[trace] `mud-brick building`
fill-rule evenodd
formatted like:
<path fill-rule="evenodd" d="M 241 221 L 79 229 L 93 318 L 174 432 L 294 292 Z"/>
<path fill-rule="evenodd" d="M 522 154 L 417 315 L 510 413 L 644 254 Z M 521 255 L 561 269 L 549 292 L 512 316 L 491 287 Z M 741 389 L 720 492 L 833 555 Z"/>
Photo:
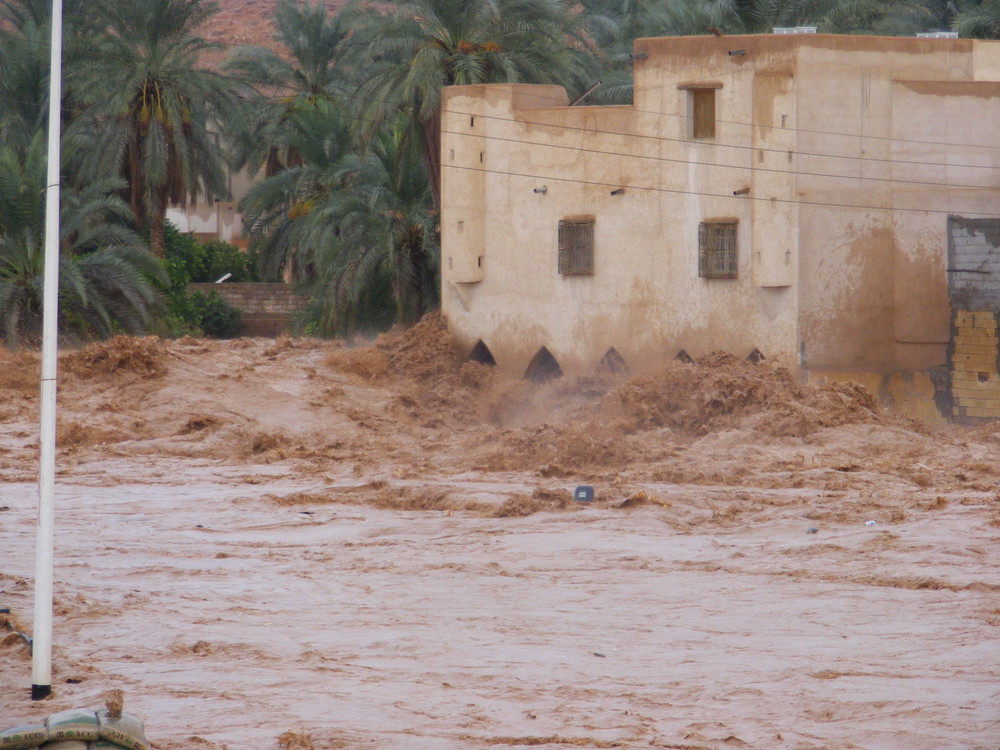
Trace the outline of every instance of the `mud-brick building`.
<path fill-rule="evenodd" d="M 968 40 L 789 34 L 641 39 L 634 46 L 634 104 L 627 106 L 572 106 L 561 87 L 518 85 L 462 86 L 444 90 L 442 109 L 442 297 L 447 322 L 464 352 L 518 375 L 558 366 L 564 372 L 589 371 L 604 361 L 639 371 L 685 352 L 693 357 L 718 348 L 743 356 L 756 350 L 815 379 L 852 377 L 899 404 L 911 398 L 933 410 L 936 380 L 938 403 L 963 416 L 1000 416 L 1000 384 L 996 363 L 996 330 L 965 325 L 1000 310 L 1000 238 L 991 228 L 1000 216 L 1000 43 Z"/>

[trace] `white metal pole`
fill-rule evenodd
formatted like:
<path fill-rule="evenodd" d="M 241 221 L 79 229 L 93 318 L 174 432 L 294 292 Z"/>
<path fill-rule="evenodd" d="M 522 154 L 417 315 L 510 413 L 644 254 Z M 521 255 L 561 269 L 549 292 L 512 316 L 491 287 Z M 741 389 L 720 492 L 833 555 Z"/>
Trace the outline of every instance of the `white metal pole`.
<path fill-rule="evenodd" d="M 58 334 L 58 284 L 60 225 L 59 221 L 60 173 L 62 6 L 61 0 L 53 0 L 52 6 L 46 202 L 43 301 L 43 328 L 40 394 L 40 431 L 39 508 L 37 525 L 31 698 L 38 701 L 51 693 L 51 666 L 52 644 L 55 451 L 57 354 Z"/>

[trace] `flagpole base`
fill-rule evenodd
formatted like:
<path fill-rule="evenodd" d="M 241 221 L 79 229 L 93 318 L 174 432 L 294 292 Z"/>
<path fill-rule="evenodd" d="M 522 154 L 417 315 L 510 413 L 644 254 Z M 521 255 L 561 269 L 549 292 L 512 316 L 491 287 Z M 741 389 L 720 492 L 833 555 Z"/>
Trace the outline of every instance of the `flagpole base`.
<path fill-rule="evenodd" d="M 47 698 L 51 693 L 51 685 L 40 685 L 32 684 L 31 689 L 31 700 L 41 700 Z"/>

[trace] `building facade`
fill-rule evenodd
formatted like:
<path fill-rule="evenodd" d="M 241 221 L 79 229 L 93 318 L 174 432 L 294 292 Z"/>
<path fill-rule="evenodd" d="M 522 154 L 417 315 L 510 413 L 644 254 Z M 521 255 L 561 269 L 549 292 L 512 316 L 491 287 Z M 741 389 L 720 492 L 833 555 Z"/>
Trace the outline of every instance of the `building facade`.
<path fill-rule="evenodd" d="M 640 371 L 684 352 L 693 357 L 717 349 L 744 356 L 756 351 L 815 379 L 850 377 L 886 394 L 897 382 L 931 399 L 933 370 L 949 364 L 960 283 L 967 280 L 986 296 L 975 304 L 1000 309 L 1000 272 L 952 266 L 961 237 L 1000 212 L 1000 43 L 987 41 L 790 34 L 642 39 L 634 45 L 634 104 L 626 106 L 571 106 L 561 87 L 518 85 L 465 86 L 445 88 L 442 104 L 442 309 L 462 350 L 516 375 L 589 371 L 604 363 Z"/>
<path fill-rule="evenodd" d="M 228 177 L 229 200 L 212 200 L 200 195 L 198 201 L 182 206 L 169 206 L 165 217 L 183 233 L 190 233 L 200 240 L 220 240 L 243 247 L 247 245 L 242 216 L 237 209 L 238 203 L 246 194 L 254 182 L 245 171 L 234 172 L 230 171 Z"/>

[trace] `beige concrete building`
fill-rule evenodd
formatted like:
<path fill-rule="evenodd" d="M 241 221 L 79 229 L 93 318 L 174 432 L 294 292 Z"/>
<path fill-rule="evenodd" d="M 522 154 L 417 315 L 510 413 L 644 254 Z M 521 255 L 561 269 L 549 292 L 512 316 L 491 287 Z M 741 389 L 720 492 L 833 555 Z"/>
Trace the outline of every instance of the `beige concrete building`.
<path fill-rule="evenodd" d="M 212 201 L 201 197 L 199 201 L 185 206 L 170 206 L 165 217 L 176 226 L 181 233 L 193 233 L 199 240 L 220 240 L 243 247 L 247 245 L 242 216 L 237 210 L 237 205 L 253 184 L 253 180 L 244 172 L 230 172 L 228 176 L 230 199 L 225 201 Z"/>
<path fill-rule="evenodd" d="M 955 311 L 1000 311 L 1000 249 L 1000 164 L 1000 43 L 987 41 L 792 34 L 645 39 L 635 42 L 633 106 L 571 106 L 561 87 L 510 84 L 446 88 L 442 106 L 442 305 L 450 328 L 465 351 L 519 376 L 557 365 L 564 372 L 588 372 L 605 360 L 638 371 L 673 358 L 682 350 L 692 356 L 719 349 L 746 356 L 755 350 L 814 379 L 851 376 L 889 398 L 918 397 L 931 405 L 937 378 L 939 402 L 966 397 L 946 385 Z M 996 364 L 984 349 L 974 381 L 1000 390 Z"/>

